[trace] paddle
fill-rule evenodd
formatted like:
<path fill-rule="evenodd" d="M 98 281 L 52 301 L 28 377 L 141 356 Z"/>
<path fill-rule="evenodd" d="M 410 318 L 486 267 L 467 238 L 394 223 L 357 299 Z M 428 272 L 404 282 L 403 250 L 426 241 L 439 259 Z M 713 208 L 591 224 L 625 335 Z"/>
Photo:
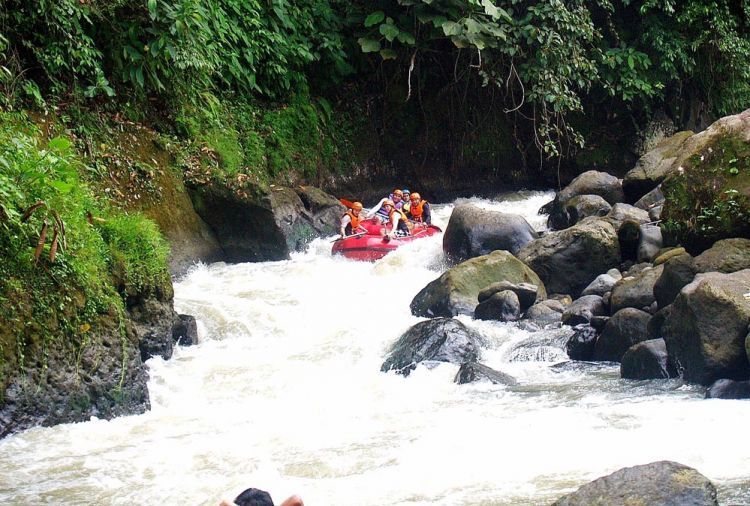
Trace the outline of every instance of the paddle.
<path fill-rule="evenodd" d="M 351 201 L 346 199 L 340 198 L 339 201 L 341 203 L 348 208 L 353 208 L 353 204 L 355 203 Z"/>
<path fill-rule="evenodd" d="M 332 243 L 345 239 L 354 238 L 360 237 L 367 234 L 367 233 L 368 232 L 365 231 L 361 232 L 343 237 L 340 237 L 333 240 Z"/>

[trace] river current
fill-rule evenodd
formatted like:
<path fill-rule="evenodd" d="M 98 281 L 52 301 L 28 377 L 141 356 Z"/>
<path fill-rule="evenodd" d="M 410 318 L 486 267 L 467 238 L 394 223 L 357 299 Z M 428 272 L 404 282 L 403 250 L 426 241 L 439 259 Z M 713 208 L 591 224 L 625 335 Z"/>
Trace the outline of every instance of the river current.
<path fill-rule="evenodd" d="M 177 348 L 171 361 L 149 360 L 151 411 L 142 415 L 34 429 L 0 440 L 0 504 L 160 504 L 215 505 L 251 486 L 267 489 L 278 503 L 295 492 L 310 506 L 469 505 L 545 505 L 582 484 L 626 466 L 668 459 L 694 467 L 719 486 L 721 504 L 750 504 L 750 446 L 747 435 L 750 401 L 703 400 L 704 389 L 673 380 L 621 381 L 618 365 L 568 363 L 563 349 L 568 329 L 524 330 L 517 325 L 459 318 L 487 338 L 481 362 L 518 378 L 518 387 L 453 383 L 458 365 L 419 366 L 408 378 L 379 371 L 391 343 L 421 319 L 410 315 L 409 304 L 416 293 L 445 270 L 440 235 L 409 244 L 375 263 L 360 263 L 330 256 L 331 238 L 319 239 L 286 262 L 198 265 L 174 285 L 176 311 L 194 315 L 199 323 L 200 345 Z M 536 229 L 544 228 L 545 217 L 536 215 L 537 208 L 551 199 L 552 193 L 528 192 L 491 200 L 471 198 L 477 206 L 525 215 Z M 436 206 L 434 222 L 444 229 L 455 203 Z"/>

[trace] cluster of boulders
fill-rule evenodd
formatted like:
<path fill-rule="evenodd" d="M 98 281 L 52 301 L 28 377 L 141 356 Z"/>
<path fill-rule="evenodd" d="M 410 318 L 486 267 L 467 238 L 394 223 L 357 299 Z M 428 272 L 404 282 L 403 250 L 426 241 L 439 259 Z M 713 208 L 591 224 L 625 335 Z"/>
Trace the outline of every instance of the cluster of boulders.
<path fill-rule="evenodd" d="M 463 314 L 479 319 L 525 322 L 526 329 L 562 323 L 575 330 L 566 347 L 571 360 L 620 362 L 622 378 L 643 379 L 682 377 L 685 381 L 708 386 L 709 397 L 750 398 L 750 239 L 740 237 L 717 241 L 708 249 L 694 256 L 677 245 L 665 244 L 659 219 L 666 202 L 660 184 L 681 168 L 674 161 L 686 158 L 680 150 L 694 144 L 691 133 L 678 133 L 647 153 L 623 179 L 601 172 L 587 171 L 573 180 L 539 211 L 548 214 L 549 232 L 539 236 L 521 216 L 485 210 L 466 204 L 455 207 L 444 236 L 443 248 L 448 259 L 457 264 L 420 291 L 411 302 L 412 314 L 432 318 L 440 317 L 444 326 L 450 317 Z M 449 357 L 448 362 L 477 362 L 474 354 L 461 358 Z M 383 370 L 397 367 L 387 360 Z M 424 359 L 444 360 L 439 354 Z"/>

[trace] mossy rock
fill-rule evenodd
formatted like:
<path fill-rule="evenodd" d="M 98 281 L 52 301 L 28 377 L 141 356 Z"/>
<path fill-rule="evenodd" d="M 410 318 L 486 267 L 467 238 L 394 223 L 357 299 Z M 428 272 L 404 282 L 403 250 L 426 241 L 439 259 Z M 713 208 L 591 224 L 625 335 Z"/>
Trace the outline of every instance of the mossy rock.
<path fill-rule="evenodd" d="M 430 317 L 441 316 L 454 316 L 460 314 L 472 315 L 478 303 L 478 293 L 493 283 L 501 281 L 508 281 L 515 284 L 528 283 L 538 286 L 538 299 L 545 299 L 547 295 L 544 285 L 537 275 L 527 266 L 507 251 L 499 250 L 486 255 L 476 257 L 455 266 L 430 283 L 417 294 L 410 305 L 413 315 Z"/>
<path fill-rule="evenodd" d="M 675 162 L 679 167 L 662 183 L 666 200 L 662 214 L 663 222 L 662 229 L 669 243 L 681 243 L 689 252 L 696 254 L 706 249 L 720 239 L 735 237 L 750 237 L 750 109 L 740 114 L 723 118 L 712 125 L 705 131 L 695 135 L 686 141 Z"/>

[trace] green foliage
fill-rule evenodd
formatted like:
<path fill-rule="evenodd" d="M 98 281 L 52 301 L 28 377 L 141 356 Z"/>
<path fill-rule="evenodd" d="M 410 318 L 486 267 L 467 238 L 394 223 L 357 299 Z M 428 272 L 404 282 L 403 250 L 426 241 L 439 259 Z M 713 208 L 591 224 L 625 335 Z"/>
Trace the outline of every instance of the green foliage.
<path fill-rule="evenodd" d="M 153 223 L 137 215 L 123 217 L 117 214 L 104 202 L 100 202 L 80 180 L 79 173 L 86 170 L 73 151 L 71 141 L 64 137 L 56 137 L 44 144 L 37 139 L 37 132 L 23 115 L 3 113 L 0 117 L 0 255 L 4 260 L 0 264 L 0 340 L 3 356 L 1 375 L 6 375 L 16 365 L 22 369 L 29 353 L 46 365 L 46 350 L 53 346 L 75 351 L 85 346 L 88 334 L 101 316 L 123 310 L 123 297 L 136 292 L 151 293 L 169 282 L 166 266 L 166 247 Z M 54 215 L 64 229 L 65 241 L 43 240 L 44 221 L 51 223 Z M 125 274 L 119 277 L 117 269 Z"/>
<path fill-rule="evenodd" d="M 110 252 L 108 259 L 112 271 L 115 275 L 121 291 L 130 295 L 151 296 L 171 281 L 166 267 L 169 253 L 169 248 L 154 222 L 136 214 L 119 214 L 112 216 L 96 227 L 109 248 Z"/>
<path fill-rule="evenodd" d="M 359 44 L 364 53 L 379 53 L 381 61 L 400 57 L 408 67 L 411 86 L 413 70 L 427 72 L 435 54 L 441 54 L 454 63 L 453 74 L 455 81 L 473 79 L 464 69 L 472 69 L 482 80 L 483 85 L 496 85 L 503 95 L 499 109 L 532 122 L 536 146 L 548 156 L 560 156 L 566 143 L 581 145 L 583 140 L 569 124 L 570 117 L 583 111 L 583 101 L 618 101 L 620 106 L 642 108 L 681 96 L 706 102 L 709 114 L 726 114 L 750 107 L 750 35 L 746 25 L 750 7 L 723 0 L 628 0 L 613 3 L 608 0 L 538 1 L 504 0 L 381 0 L 361 4 Z"/>
<path fill-rule="evenodd" d="M 7 0 L 0 15 L 0 54 L 13 57 L 17 65 L 11 69 L 4 65 L 0 72 L 33 83 L 27 91 L 34 97 L 35 85 L 58 96 L 72 90 L 87 97 L 127 94 L 131 89 L 201 102 L 205 92 L 227 88 L 274 97 L 285 96 L 308 83 L 310 65 L 315 64 L 322 84 L 333 82 L 350 71 L 343 48 L 342 20 L 334 8 L 336 0 L 307 0 L 298 2 L 247 0 L 91 0 L 45 0 L 37 2 Z"/>

